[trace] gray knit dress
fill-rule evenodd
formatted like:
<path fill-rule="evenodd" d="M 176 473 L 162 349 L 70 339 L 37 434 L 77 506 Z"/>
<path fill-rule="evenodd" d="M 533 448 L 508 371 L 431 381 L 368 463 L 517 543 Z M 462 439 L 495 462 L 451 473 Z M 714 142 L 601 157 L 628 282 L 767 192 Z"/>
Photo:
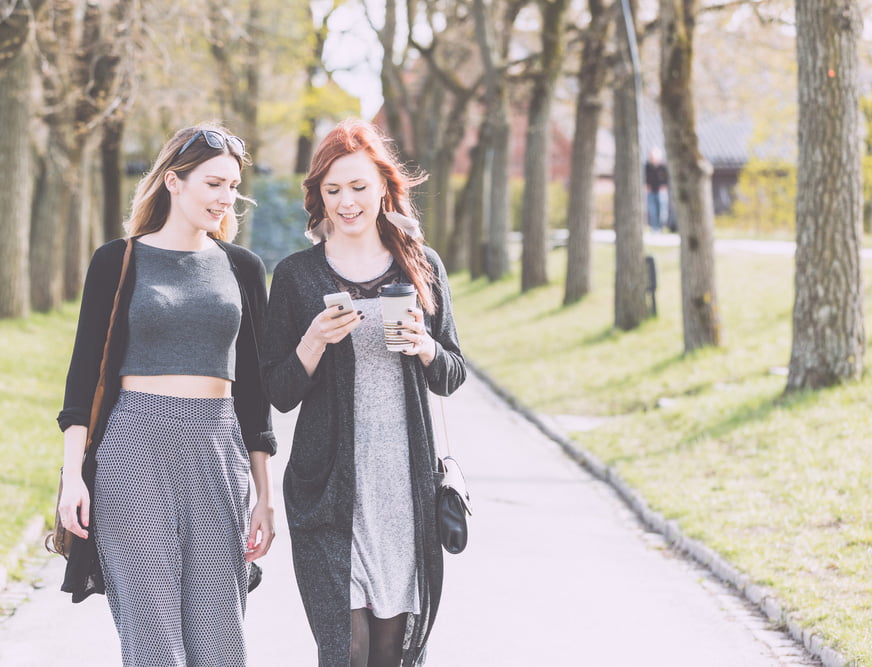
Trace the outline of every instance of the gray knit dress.
<path fill-rule="evenodd" d="M 354 307 L 363 311 L 364 319 L 352 333 L 355 360 L 354 411 L 355 437 L 355 490 L 351 558 L 351 609 L 368 608 L 378 618 L 391 618 L 405 612 L 418 613 L 415 571 L 415 533 L 404 391 L 400 353 L 388 351 L 385 344 L 379 298 L 355 298 Z M 342 276 L 342 282 L 352 283 Z"/>

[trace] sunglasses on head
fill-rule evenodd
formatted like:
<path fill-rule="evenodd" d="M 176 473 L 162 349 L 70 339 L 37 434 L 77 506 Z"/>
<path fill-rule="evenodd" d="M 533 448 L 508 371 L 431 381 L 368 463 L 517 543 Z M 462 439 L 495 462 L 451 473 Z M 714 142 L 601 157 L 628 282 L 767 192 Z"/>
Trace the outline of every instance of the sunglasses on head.
<path fill-rule="evenodd" d="M 176 157 L 180 156 L 201 136 L 203 136 L 208 146 L 217 150 L 224 150 L 229 144 L 239 155 L 243 155 L 245 151 L 245 145 L 242 139 L 236 136 L 230 135 L 225 135 L 220 132 L 212 130 L 200 130 L 183 144 Z"/>

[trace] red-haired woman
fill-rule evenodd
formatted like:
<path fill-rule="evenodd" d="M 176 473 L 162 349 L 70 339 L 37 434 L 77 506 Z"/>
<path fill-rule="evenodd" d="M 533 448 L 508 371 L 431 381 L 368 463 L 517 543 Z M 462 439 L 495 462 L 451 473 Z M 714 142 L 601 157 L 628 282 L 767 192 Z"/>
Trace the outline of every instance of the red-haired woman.
<path fill-rule="evenodd" d="M 317 245 L 285 258 L 275 269 L 269 301 L 264 354 L 264 378 L 271 401 L 282 412 L 302 404 L 283 485 L 297 581 L 318 648 L 320 665 L 391 666 L 422 664 L 425 646 L 438 606 L 442 585 L 442 552 L 435 525 L 434 493 L 436 461 L 427 392 L 448 396 L 464 382 L 466 372 L 457 337 L 445 270 L 436 252 L 425 246 L 409 202 L 409 188 L 424 179 L 404 172 L 382 134 L 372 124 L 350 119 L 335 127 L 318 147 L 303 185 L 309 218 L 307 236 Z M 402 354 L 387 350 L 378 298 L 381 286 L 405 282 L 415 286 L 421 307 L 411 308 L 402 338 L 409 344 Z M 339 291 L 351 293 L 353 308 L 325 307 L 323 296 Z"/>

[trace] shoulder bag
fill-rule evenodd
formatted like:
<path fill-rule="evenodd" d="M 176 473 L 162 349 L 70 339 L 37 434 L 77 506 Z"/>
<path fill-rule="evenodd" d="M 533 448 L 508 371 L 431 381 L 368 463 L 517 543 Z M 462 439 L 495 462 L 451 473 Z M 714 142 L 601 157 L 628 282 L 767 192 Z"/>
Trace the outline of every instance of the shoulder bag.
<path fill-rule="evenodd" d="M 102 356 L 97 384 L 93 398 L 85 449 L 85 453 L 89 449 L 98 420 L 105 390 L 106 362 L 112 333 L 116 318 L 120 294 L 126 278 L 133 245 L 132 239 L 128 237 L 123 258 L 119 282 L 115 295 Z M 74 535 L 63 526 L 58 510 L 56 509 L 54 529 L 45 537 L 45 546 L 48 551 L 69 558 L 70 550 Z M 63 472 L 61 469 L 61 478 L 58 494 L 58 503 L 61 496 L 63 486 L 62 477 Z"/>
<path fill-rule="evenodd" d="M 451 455 L 447 432 L 447 426 L 442 398 L 439 398 L 445 452 L 441 454 L 437 445 L 439 471 L 441 479 L 436 490 L 436 523 L 441 544 L 449 554 L 459 554 L 465 549 L 468 541 L 468 531 L 467 516 L 472 514 L 469 492 L 461 469 L 456 459 Z"/>

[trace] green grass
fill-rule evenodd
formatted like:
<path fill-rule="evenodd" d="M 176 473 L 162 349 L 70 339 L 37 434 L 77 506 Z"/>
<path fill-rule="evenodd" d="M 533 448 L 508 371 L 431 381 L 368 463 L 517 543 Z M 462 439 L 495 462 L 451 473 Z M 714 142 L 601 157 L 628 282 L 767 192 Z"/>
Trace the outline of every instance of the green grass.
<path fill-rule="evenodd" d="M 595 247 L 595 285 L 592 294 L 579 304 L 562 308 L 564 252 L 556 250 L 549 258 L 552 284 L 520 295 L 518 275 L 494 284 L 454 275 L 451 282 L 464 354 L 529 407 L 541 413 L 611 416 L 593 432 L 571 434 L 578 445 L 612 466 L 660 512 L 679 523 L 686 534 L 711 546 L 759 583 L 772 587 L 795 619 L 825 636 L 827 643 L 862 665 L 872 665 L 872 503 L 869 492 L 872 475 L 872 384 L 871 378 L 828 390 L 784 396 L 785 377 L 780 374 L 790 359 L 793 264 L 792 258 L 720 254 L 716 261 L 718 296 L 725 338 L 722 347 L 683 355 L 677 249 L 651 249 L 658 265 L 658 315 L 630 333 L 613 329 L 613 248 Z M 868 295 L 872 272 L 866 267 L 866 290 Z"/>
<path fill-rule="evenodd" d="M 63 450 L 62 437 L 55 419 L 62 405 L 65 378 L 74 336 L 78 305 L 67 305 L 60 312 L 48 315 L 35 314 L 26 319 L 0 320 L 0 456 L 0 507 L 5 508 L 0 518 L 0 564 L 8 565 L 9 552 L 20 540 L 25 527 L 33 517 L 40 515 L 52 520 Z"/>

